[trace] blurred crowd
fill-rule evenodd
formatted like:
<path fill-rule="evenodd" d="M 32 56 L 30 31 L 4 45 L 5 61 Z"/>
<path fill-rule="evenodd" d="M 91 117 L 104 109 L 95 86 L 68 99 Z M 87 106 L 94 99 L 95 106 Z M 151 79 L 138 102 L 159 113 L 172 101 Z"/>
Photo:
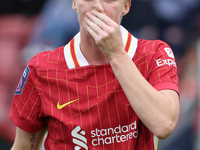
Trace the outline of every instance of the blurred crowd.
<path fill-rule="evenodd" d="M 176 58 L 180 83 L 180 95 L 181 111 L 179 120 L 176 128 L 174 132 L 168 139 L 161 141 L 162 145 L 159 150 L 196 150 L 200 147 L 198 144 L 200 129 L 199 93 L 198 85 L 200 77 L 198 70 L 199 66 L 198 47 L 200 52 L 200 0 L 132 0 L 131 12 L 123 18 L 122 25 L 128 29 L 135 37 L 152 40 L 156 39 L 160 39 L 168 43 L 173 50 Z M 0 2 L 0 145 L 7 143 L 8 150 L 14 141 L 15 131 L 15 126 L 8 116 L 14 92 L 24 69 L 30 59 L 39 52 L 53 49 L 66 44 L 79 30 L 79 26 L 76 13 L 72 9 L 72 0 L 5 0 Z"/>

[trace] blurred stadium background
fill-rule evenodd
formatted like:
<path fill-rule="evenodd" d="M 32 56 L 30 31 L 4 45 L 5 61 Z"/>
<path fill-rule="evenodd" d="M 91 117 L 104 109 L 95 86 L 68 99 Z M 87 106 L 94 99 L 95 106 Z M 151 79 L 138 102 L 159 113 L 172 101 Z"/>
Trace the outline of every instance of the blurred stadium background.
<path fill-rule="evenodd" d="M 181 110 L 179 120 L 174 132 L 166 139 L 159 141 L 158 150 L 200 150 L 200 90 L 199 92 L 200 78 L 200 0 L 132 0 L 131 12 L 123 18 L 122 23 L 135 37 L 152 40 L 156 39 L 160 39 L 168 43 L 172 48 L 175 54 L 178 68 L 178 72 L 180 83 L 180 99 Z M 76 13 L 71 9 L 72 0 L 1 0 L 0 3 L 0 150 L 10 150 L 12 144 L 14 140 L 15 132 L 15 126 L 8 117 L 12 100 L 17 84 L 28 61 L 37 53 L 42 51 L 51 50 L 57 47 L 65 45 L 79 30 L 79 27 Z"/>

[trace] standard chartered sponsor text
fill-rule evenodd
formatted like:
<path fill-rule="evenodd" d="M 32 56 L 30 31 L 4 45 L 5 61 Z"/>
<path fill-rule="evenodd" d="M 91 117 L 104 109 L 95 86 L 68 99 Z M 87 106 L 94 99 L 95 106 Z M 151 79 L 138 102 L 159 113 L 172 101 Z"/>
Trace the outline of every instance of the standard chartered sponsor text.
<path fill-rule="evenodd" d="M 122 126 L 120 125 L 114 128 L 101 129 L 101 130 L 96 128 L 96 129 L 91 131 L 91 137 L 93 138 L 92 143 L 93 146 L 97 146 L 103 144 L 103 145 L 107 144 L 111 144 L 116 142 L 118 143 L 127 141 L 133 138 L 137 138 L 138 136 L 138 131 L 136 121 L 135 121 L 131 124 Z"/>

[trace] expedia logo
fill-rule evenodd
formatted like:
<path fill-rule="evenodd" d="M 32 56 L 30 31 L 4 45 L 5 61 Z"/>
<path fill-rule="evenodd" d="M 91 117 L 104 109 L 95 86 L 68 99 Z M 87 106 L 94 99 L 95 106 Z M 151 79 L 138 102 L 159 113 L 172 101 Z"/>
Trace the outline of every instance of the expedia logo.
<path fill-rule="evenodd" d="M 30 70 L 28 66 L 27 66 L 24 71 L 22 76 L 20 80 L 16 90 L 15 95 L 20 95 L 22 91 L 28 77 Z"/>
<path fill-rule="evenodd" d="M 156 62 L 158 66 L 168 65 L 169 66 L 174 65 L 172 66 L 177 67 L 176 63 L 174 59 L 157 59 Z"/>
<path fill-rule="evenodd" d="M 83 136 L 85 136 L 85 131 L 80 129 L 82 128 L 79 126 L 78 126 L 72 130 L 71 134 L 73 138 L 73 143 L 78 146 L 75 146 L 74 150 L 80 150 L 82 148 L 86 149 L 87 150 L 88 150 L 87 143 L 87 139 Z"/>

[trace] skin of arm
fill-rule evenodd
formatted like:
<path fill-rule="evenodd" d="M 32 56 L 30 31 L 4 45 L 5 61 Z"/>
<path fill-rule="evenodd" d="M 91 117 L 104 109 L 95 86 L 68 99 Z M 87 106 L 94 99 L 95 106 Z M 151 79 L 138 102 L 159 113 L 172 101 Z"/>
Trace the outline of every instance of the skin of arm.
<path fill-rule="evenodd" d="M 87 18 L 85 19 L 87 24 L 87 29 L 90 34 L 94 39 L 99 48 L 108 59 L 113 70 L 129 101 L 133 109 L 141 120 L 152 133 L 159 138 L 163 139 L 170 135 L 174 129 L 177 123 L 180 108 L 179 103 L 179 96 L 175 91 L 171 90 L 166 90 L 158 91 L 151 86 L 141 74 L 137 68 L 132 60 L 125 51 L 123 43 L 119 25 L 103 13 L 93 10 L 87 14 Z"/>
<path fill-rule="evenodd" d="M 132 107 L 139 117 L 144 124 L 148 127 L 151 132 L 159 138 L 162 139 L 166 138 L 174 129 L 176 125 L 178 119 L 179 113 L 179 99 L 178 95 L 175 91 L 171 90 L 166 90 L 158 91 L 151 86 L 140 73 L 135 65 L 130 58 L 130 57 L 125 55 L 125 56 L 116 57 L 110 61 L 111 66 L 127 97 Z"/>
<path fill-rule="evenodd" d="M 23 130 L 17 127 L 15 140 L 12 148 L 10 149 L 13 150 L 40 150 L 42 144 L 45 131 L 45 128 L 42 128 L 42 129 L 35 133 L 30 133 Z"/>

